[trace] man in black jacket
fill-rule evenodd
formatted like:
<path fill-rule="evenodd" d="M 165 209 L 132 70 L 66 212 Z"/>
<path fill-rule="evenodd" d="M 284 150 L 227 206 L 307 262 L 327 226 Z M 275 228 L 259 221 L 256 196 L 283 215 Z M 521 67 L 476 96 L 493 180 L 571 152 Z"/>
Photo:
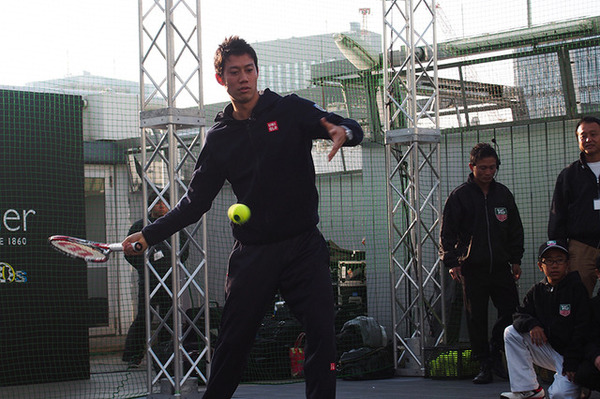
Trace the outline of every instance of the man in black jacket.
<path fill-rule="evenodd" d="M 581 278 L 591 298 L 596 283 L 595 266 L 596 259 L 600 254 L 600 119 L 588 116 L 583 118 L 577 123 L 576 131 L 580 152 L 579 159 L 563 169 L 557 178 L 550 211 L 548 226 L 548 238 L 552 240 L 561 239 L 568 240 L 570 257 L 571 269 L 580 273 Z"/>
<path fill-rule="evenodd" d="M 592 316 L 588 341 L 585 347 L 584 352 L 585 359 L 581 364 L 575 376 L 575 382 L 580 385 L 589 389 L 600 391 L 600 291 L 591 301 L 591 306 Z M 596 263 L 596 274 L 598 279 L 600 279 L 600 257 L 598 257 Z"/>
<path fill-rule="evenodd" d="M 480 372 L 472 381 L 477 384 L 486 384 L 493 381 L 493 369 L 503 377 L 506 375 L 502 366 L 503 331 L 512 321 L 512 315 L 518 304 L 518 293 L 515 281 L 519 279 L 521 274 L 520 264 L 523 253 L 524 232 L 518 209 L 513 196 L 509 189 L 493 179 L 500 163 L 496 152 L 488 143 L 479 143 L 471 150 L 469 167 L 472 172 L 466 182 L 451 192 L 444 207 L 441 229 L 441 257 L 452 278 L 462 283 L 463 288 L 469 334 L 473 353 L 480 363 Z M 490 297 L 498 312 L 498 318 L 493 327 L 490 341 L 488 343 L 488 304 Z"/>
<path fill-rule="evenodd" d="M 579 399 L 580 387 L 573 382 L 576 371 L 583 357 L 583 349 L 589 327 L 589 298 L 577 272 L 569 272 L 569 254 L 565 240 L 552 240 L 541 244 L 538 253 L 538 267 L 546 277 L 530 289 L 524 298 L 523 305 L 518 308 L 513 318 L 513 324 L 505 329 L 504 336 L 511 391 L 502 393 L 500 398 L 511 399 L 545 398 L 545 392 L 539 385 L 533 364 L 555 372 L 554 381 L 548 389 L 549 398 Z"/>
<path fill-rule="evenodd" d="M 247 357 L 266 308 L 278 289 L 294 314 L 303 325 L 306 334 L 304 370 L 307 398 L 334 399 L 336 386 L 335 361 L 334 303 L 329 266 L 329 256 L 326 243 L 316 226 L 318 222 L 318 194 L 315 183 L 315 171 L 311 153 L 312 139 L 328 139 L 334 142 L 328 158 L 332 159 L 342 145 L 358 146 L 364 134 L 357 122 L 326 111 L 311 101 L 292 95 L 283 97 L 268 90 L 257 91 L 258 65 L 256 52 L 243 40 L 236 36 L 227 39 L 219 47 L 215 56 L 216 79 L 228 92 L 231 102 L 216 118 L 216 123 L 208 132 L 187 193 L 169 213 L 123 241 L 125 253 L 135 253 L 130 244 L 139 240 L 144 249 L 196 221 L 207 211 L 226 180 L 230 182 L 239 203 L 247 205 L 251 211 L 251 218 L 243 224 L 231 224 L 235 241 L 229 262 L 222 319 L 204 398 L 230 398 L 239 384 Z"/>
<path fill-rule="evenodd" d="M 145 280 L 144 255 L 139 253 L 134 255 L 126 255 L 125 259 L 135 268 L 138 274 L 138 301 L 137 314 L 128 331 L 122 360 L 132 367 L 139 365 L 144 357 L 146 348 L 146 325 Z M 158 285 L 158 280 L 154 272 L 162 277 L 168 272 L 171 266 L 171 248 L 166 242 L 162 241 L 152 247 L 149 253 L 149 260 L 155 272 L 149 270 L 151 291 Z M 151 305 L 158 315 L 164 319 L 172 305 L 172 298 L 162 286 L 152 298 Z M 152 208 L 149 213 L 149 222 L 151 223 L 168 212 L 168 206 L 153 192 L 148 199 L 148 206 Z M 143 219 L 139 219 L 130 226 L 128 234 L 132 234 L 141 231 L 143 227 Z M 157 338 L 159 342 L 168 341 L 171 336 L 166 327 L 161 327 Z M 182 263 L 187 259 L 189 252 L 186 246 L 180 257 Z M 169 202 L 169 196 L 166 192 L 162 198 Z M 166 281 L 170 288 L 170 278 Z"/>

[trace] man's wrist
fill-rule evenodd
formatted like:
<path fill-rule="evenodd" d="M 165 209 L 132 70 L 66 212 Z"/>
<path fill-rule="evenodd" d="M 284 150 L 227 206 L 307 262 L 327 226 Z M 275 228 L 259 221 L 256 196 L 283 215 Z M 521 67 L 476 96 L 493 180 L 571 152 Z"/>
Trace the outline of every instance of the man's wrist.
<path fill-rule="evenodd" d="M 348 127 L 344 125 L 340 125 L 345 131 L 345 133 L 347 141 L 351 141 L 353 138 L 353 134 L 352 130 Z"/>

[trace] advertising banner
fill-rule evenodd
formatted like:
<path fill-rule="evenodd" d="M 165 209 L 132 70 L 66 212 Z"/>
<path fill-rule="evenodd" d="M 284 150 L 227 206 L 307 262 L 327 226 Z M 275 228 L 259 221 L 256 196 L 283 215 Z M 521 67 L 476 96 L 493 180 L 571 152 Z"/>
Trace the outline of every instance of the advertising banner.
<path fill-rule="evenodd" d="M 87 270 L 85 263 L 60 255 L 48 245 L 47 238 L 51 235 L 60 234 L 85 237 L 84 175 L 82 121 L 83 100 L 80 96 L 7 90 L 0 90 L 0 375 L 0 386 L 38 383 L 89 378 L 89 348 L 85 309 L 87 301 Z"/>

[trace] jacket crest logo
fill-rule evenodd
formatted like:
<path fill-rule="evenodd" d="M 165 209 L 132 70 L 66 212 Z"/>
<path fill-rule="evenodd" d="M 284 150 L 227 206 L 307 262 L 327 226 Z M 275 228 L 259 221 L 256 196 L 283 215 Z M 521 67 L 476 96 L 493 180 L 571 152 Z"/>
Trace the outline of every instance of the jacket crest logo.
<path fill-rule="evenodd" d="M 559 314 L 564 317 L 566 317 L 570 315 L 570 313 L 571 309 L 570 304 L 560 304 L 559 307 Z"/>
<path fill-rule="evenodd" d="M 273 132 L 278 130 L 278 126 L 276 121 L 272 121 L 267 123 L 267 127 L 269 132 Z"/>
<path fill-rule="evenodd" d="M 504 207 L 494 208 L 495 215 L 498 221 L 503 222 L 507 220 L 508 219 L 508 215 L 507 208 Z"/>

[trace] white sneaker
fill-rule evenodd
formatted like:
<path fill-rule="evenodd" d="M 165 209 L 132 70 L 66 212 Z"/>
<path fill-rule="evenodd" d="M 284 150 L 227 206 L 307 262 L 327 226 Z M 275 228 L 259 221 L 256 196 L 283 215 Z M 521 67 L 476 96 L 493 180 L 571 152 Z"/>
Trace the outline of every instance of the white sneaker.
<path fill-rule="evenodd" d="M 501 394 L 500 398 L 505 399 L 538 399 L 545 398 L 545 390 L 540 386 L 535 390 L 520 392 L 505 392 Z"/>

